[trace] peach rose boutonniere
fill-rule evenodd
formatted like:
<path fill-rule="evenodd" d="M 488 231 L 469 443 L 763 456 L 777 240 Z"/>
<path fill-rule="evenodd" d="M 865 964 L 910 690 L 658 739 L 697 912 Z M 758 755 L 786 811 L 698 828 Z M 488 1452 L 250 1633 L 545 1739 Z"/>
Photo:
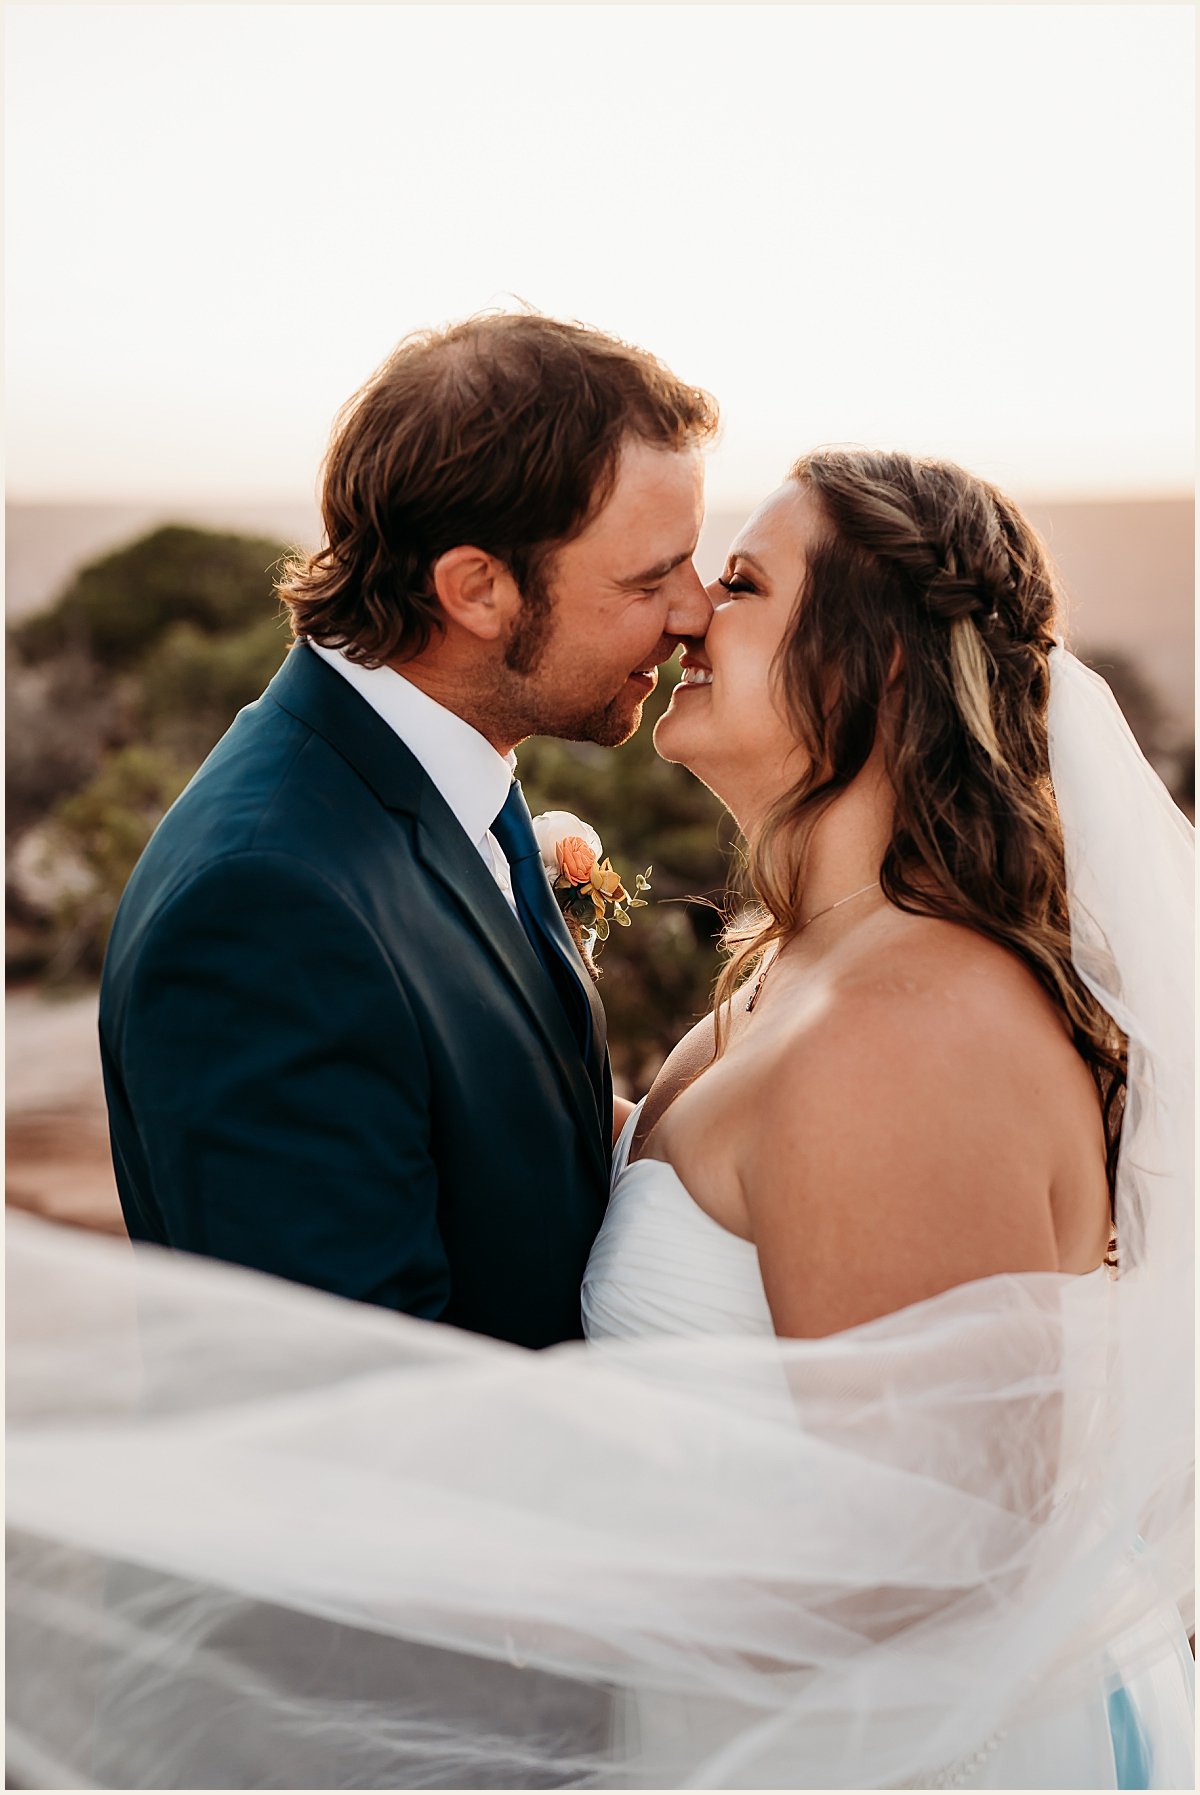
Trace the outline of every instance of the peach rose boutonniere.
<path fill-rule="evenodd" d="M 647 906 L 642 893 L 650 890 L 650 866 L 636 876 L 632 895 L 603 853 L 602 841 L 594 830 L 571 812 L 550 811 L 533 818 L 533 828 L 543 862 L 568 929 L 593 980 L 600 976 L 592 958 L 592 943 L 608 939 L 611 922 L 627 928 L 631 909 Z"/>

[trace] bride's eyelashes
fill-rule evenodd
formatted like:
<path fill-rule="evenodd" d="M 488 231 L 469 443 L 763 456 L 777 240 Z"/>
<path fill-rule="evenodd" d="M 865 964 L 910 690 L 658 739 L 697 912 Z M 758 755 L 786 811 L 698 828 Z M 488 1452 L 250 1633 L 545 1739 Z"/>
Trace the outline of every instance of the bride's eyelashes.
<path fill-rule="evenodd" d="M 742 576 L 734 575 L 725 578 L 719 578 L 718 583 L 724 590 L 732 596 L 755 593 L 757 589 Z"/>

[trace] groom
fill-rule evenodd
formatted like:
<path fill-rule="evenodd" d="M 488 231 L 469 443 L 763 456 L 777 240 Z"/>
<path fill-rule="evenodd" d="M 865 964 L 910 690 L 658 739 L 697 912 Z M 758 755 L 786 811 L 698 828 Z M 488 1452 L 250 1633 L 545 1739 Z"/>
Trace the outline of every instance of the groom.
<path fill-rule="evenodd" d="M 340 416 L 324 470 L 325 547 L 283 581 L 296 643 L 261 699 L 242 712 L 155 833 L 132 877 L 115 920 L 101 989 L 101 1045 L 117 1181 L 130 1234 L 536 1348 L 579 1335 L 580 1278 L 606 1203 L 613 1106 L 602 1010 L 574 954 L 536 850 L 511 751 L 534 732 L 614 746 L 634 732 L 660 666 L 683 638 L 704 635 L 710 606 L 691 563 L 703 508 L 700 448 L 715 429 L 715 406 L 647 355 L 590 329 L 525 314 L 491 316 L 406 339 Z"/>

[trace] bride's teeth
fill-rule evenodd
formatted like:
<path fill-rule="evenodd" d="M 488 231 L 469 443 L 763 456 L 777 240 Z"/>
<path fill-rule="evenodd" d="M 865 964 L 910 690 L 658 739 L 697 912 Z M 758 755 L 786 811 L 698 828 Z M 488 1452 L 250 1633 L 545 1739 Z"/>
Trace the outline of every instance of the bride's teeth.
<path fill-rule="evenodd" d="M 680 683 L 692 685 L 711 685 L 713 676 L 711 670 L 698 667 L 689 667 L 682 670 Z"/>

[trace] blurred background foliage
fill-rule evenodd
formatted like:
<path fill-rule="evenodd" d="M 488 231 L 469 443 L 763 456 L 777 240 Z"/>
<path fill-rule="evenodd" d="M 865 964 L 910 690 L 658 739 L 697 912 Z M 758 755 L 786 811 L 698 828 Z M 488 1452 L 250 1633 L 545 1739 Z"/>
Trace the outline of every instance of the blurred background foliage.
<path fill-rule="evenodd" d="M 272 594 L 273 573 L 284 548 L 274 541 L 168 525 L 81 569 L 52 607 L 10 627 L 6 686 L 8 971 L 59 984 L 98 977 L 113 911 L 130 873 L 160 817 L 243 705 L 257 697 L 282 660 L 288 637 Z"/>
<path fill-rule="evenodd" d="M 289 632 L 272 592 L 284 544 L 263 538 L 168 525 L 80 569 L 52 607 L 10 627 L 7 669 L 7 961 L 9 975 L 59 990 L 96 981 L 119 896 L 153 828 L 241 707 L 257 698 L 284 658 Z M 706 1008 L 717 966 L 718 913 L 737 877 L 736 829 L 711 794 L 682 770 L 656 758 L 651 730 L 675 683 L 668 669 L 636 735 L 617 751 L 535 737 L 520 749 L 520 774 L 531 808 L 573 810 L 595 826 L 618 871 L 630 875 L 652 862 L 652 904 L 612 937 L 598 957 L 617 1077 L 622 1088 L 640 1095 L 670 1048 Z M 1141 745 L 1190 815 L 1193 805 L 1194 745 L 1174 731 L 1156 694 L 1128 654 L 1093 652 L 1088 658 L 1109 680 Z"/>

